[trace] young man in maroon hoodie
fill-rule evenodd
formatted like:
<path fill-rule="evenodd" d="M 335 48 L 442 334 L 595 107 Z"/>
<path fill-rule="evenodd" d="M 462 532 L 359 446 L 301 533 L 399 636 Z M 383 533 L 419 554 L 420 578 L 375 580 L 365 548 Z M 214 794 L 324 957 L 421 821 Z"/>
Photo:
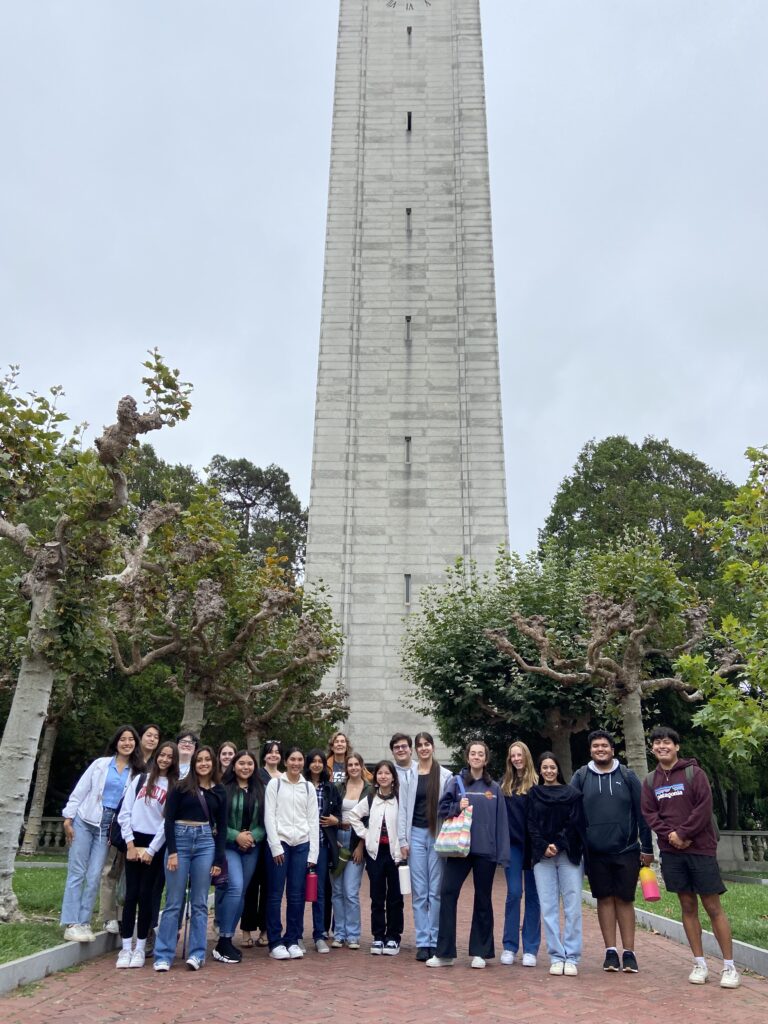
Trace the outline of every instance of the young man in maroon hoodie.
<path fill-rule="evenodd" d="M 725 960 L 720 983 L 722 988 L 737 988 L 741 980 L 732 959 L 732 937 L 729 921 L 721 906 L 720 895 L 725 891 L 716 858 L 717 836 L 712 818 L 712 795 L 708 778 L 695 759 L 679 759 L 679 735 L 670 727 L 658 726 L 650 732 L 651 749 L 657 761 L 657 769 L 643 781 L 641 807 L 646 821 L 657 835 L 661 856 L 661 871 L 667 890 L 676 893 L 680 902 L 685 933 L 694 956 L 694 966 L 688 980 L 694 984 L 704 984 L 708 977 L 708 968 L 703 954 L 702 933 L 698 907 L 699 897 L 710 919 L 713 931 Z"/>

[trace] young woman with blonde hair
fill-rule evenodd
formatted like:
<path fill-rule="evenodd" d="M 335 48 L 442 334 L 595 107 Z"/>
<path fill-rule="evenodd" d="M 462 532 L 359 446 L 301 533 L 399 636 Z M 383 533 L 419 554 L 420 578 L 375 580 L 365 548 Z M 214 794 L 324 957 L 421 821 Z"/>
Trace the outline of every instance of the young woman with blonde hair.
<path fill-rule="evenodd" d="M 505 798 L 510 840 L 510 861 L 505 870 L 507 885 L 501 964 L 513 965 L 520 946 L 520 920 L 521 898 L 525 895 L 524 912 L 522 926 L 523 966 L 535 967 L 541 936 L 540 906 L 531 862 L 530 845 L 527 828 L 527 805 L 529 792 L 539 781 L 530 750 L 524 742 L 515 739 L 508 749 L 505 773 L 501 788 Z"/>

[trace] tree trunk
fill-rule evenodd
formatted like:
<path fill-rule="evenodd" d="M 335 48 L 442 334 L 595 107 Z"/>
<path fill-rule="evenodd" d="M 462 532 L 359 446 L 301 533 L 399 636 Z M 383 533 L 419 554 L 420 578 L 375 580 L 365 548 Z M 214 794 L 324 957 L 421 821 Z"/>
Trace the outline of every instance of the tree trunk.
<path fill-rule="evenodd" d="M 188 730 L 200 735 L 204 724 L 205 716 L 205 698 L 204 694 L 187 686 L 185 689 L 184 704 L 181 727 L 181 730 Z"/>
<path fill-rule="evenodd" d="M 42 728 L 46 717 L 54 680 L 54 669 L 41 654 L 33 654 L 22 659 L 17 685 L 0 746 L 0 820 L 3 824 L 0 846 L 0 921 L 19 920 L 18 903 L 12 887 L 15 858 Z M 38 617 L 46 609 L 42 606 L 37 613 Z"/>
<path fill-rule="evenodd" d="M 249 727 L 247 725 L 245 731 L 247 748 L 254 753 L 258 754 L 263 740 L 263 734 L 261 728 Z"/>
<path fill-rule="evenodd" d="M 21 855 L 32 855 L 38 852 L 38 846 L 45 799 L 47 791 L 52 757 L 59 729 L 58 719 L 49 719 L 45 727 L 38 757 L 33 794 L 28 816 L 23 845 L 19 851 Z"/>
<path fill-rule="evenodd" d="M 570 744 L 570 732 L 560 729 L 554 729 L 547 734 L 551 743 L 552 751 L 560 764 L 566 782 L 569 782 L 573 774 L 572 759 Z"/>
<path fill-rule="evenodd" d="M 647 751 L 642 714 L 641 694 L 639 687 L 630 689 L 621 696 L 619 702 L 628 767 L 637 774 L 641 782 L 648 773 Z"/>

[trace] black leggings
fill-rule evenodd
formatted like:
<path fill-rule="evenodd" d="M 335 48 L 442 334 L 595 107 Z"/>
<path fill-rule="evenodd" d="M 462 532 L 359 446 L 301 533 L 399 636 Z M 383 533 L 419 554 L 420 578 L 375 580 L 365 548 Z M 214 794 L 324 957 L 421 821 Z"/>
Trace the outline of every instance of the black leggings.
<path fill-rule="evenodd" d="M 137 939 L 145 940 L 153 923 L 154 897 L 158 875 L 163 874 L 163 851 L 154 855 L 150 863 L 146 864 L 136 860 L 126 860 L 125 865 L 126 888 L 121 930 L 123 938 L 130 938 L 133 934 L 138 910 Z M 146 848 L 154 837 L 150 835 L 136 832 L 134 836 L 134 846 Z"/>

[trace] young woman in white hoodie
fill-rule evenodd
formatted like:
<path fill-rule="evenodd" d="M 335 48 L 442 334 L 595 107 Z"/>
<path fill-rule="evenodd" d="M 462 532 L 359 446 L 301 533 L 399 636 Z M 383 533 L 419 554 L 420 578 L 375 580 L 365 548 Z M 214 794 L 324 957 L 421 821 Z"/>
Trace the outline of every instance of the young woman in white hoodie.
<path fill-rule="evenodd" d="M 366 865 L 369 877 L 371 900 L 371 923 L 373 938 L 370 953 L 376 955 L 398 955 L 400 948 L 400 941 L 403 929 L 403 900 L 400 890 L 398 867 L 401 857 L 398 839 L 398 778 L 396 769 L 392 761 L 382 760 L 374 768 L 375 795 L 362 799 L 349 813 L 349 820 L 356 834 L 365 841 Z"/>
<path fill-rule="evenodd" d="M 297 959 L 304 955 L 299 943 L 303 928 L 305 893 L 305 881 L 307 869 L 317 864 L 319 852 L 319 813 L 317 796 L 314 788 L 302 775 L 305 760 L 303 752 L 298 747 L 288 748 L 284 761 L 286 770 L 283 778 L 274 778 L 268 783 L 265 794 L 265 825 L 270 855 L 267 859 L 268 884 L 267 929 L 271 957 L 278 960 Z M 286 927 L 283 933 L 280 911 L 284 889 L 286 893 Z"/>
<path fill-rule="evenodd" d="M 118 817 L 118 823 L 127 848 L 125 868 L 126 888 L 122 919 L 122 947 L 116 962 L 116 968 L 142 968 L 145 962 L 147 939 L 152 924 L 158 876 L 163 874 L 163 849 L 165 845 L 165 808 L 167 797 L 178 781 L 179 767 L 178 749 L 175 743 L 167 740 L 158 747 L 148 772 L 142 773 L 136 781 L 128 785 Z M 133 949 L 133 936 L 136 924 L 136 945 Z"/>

